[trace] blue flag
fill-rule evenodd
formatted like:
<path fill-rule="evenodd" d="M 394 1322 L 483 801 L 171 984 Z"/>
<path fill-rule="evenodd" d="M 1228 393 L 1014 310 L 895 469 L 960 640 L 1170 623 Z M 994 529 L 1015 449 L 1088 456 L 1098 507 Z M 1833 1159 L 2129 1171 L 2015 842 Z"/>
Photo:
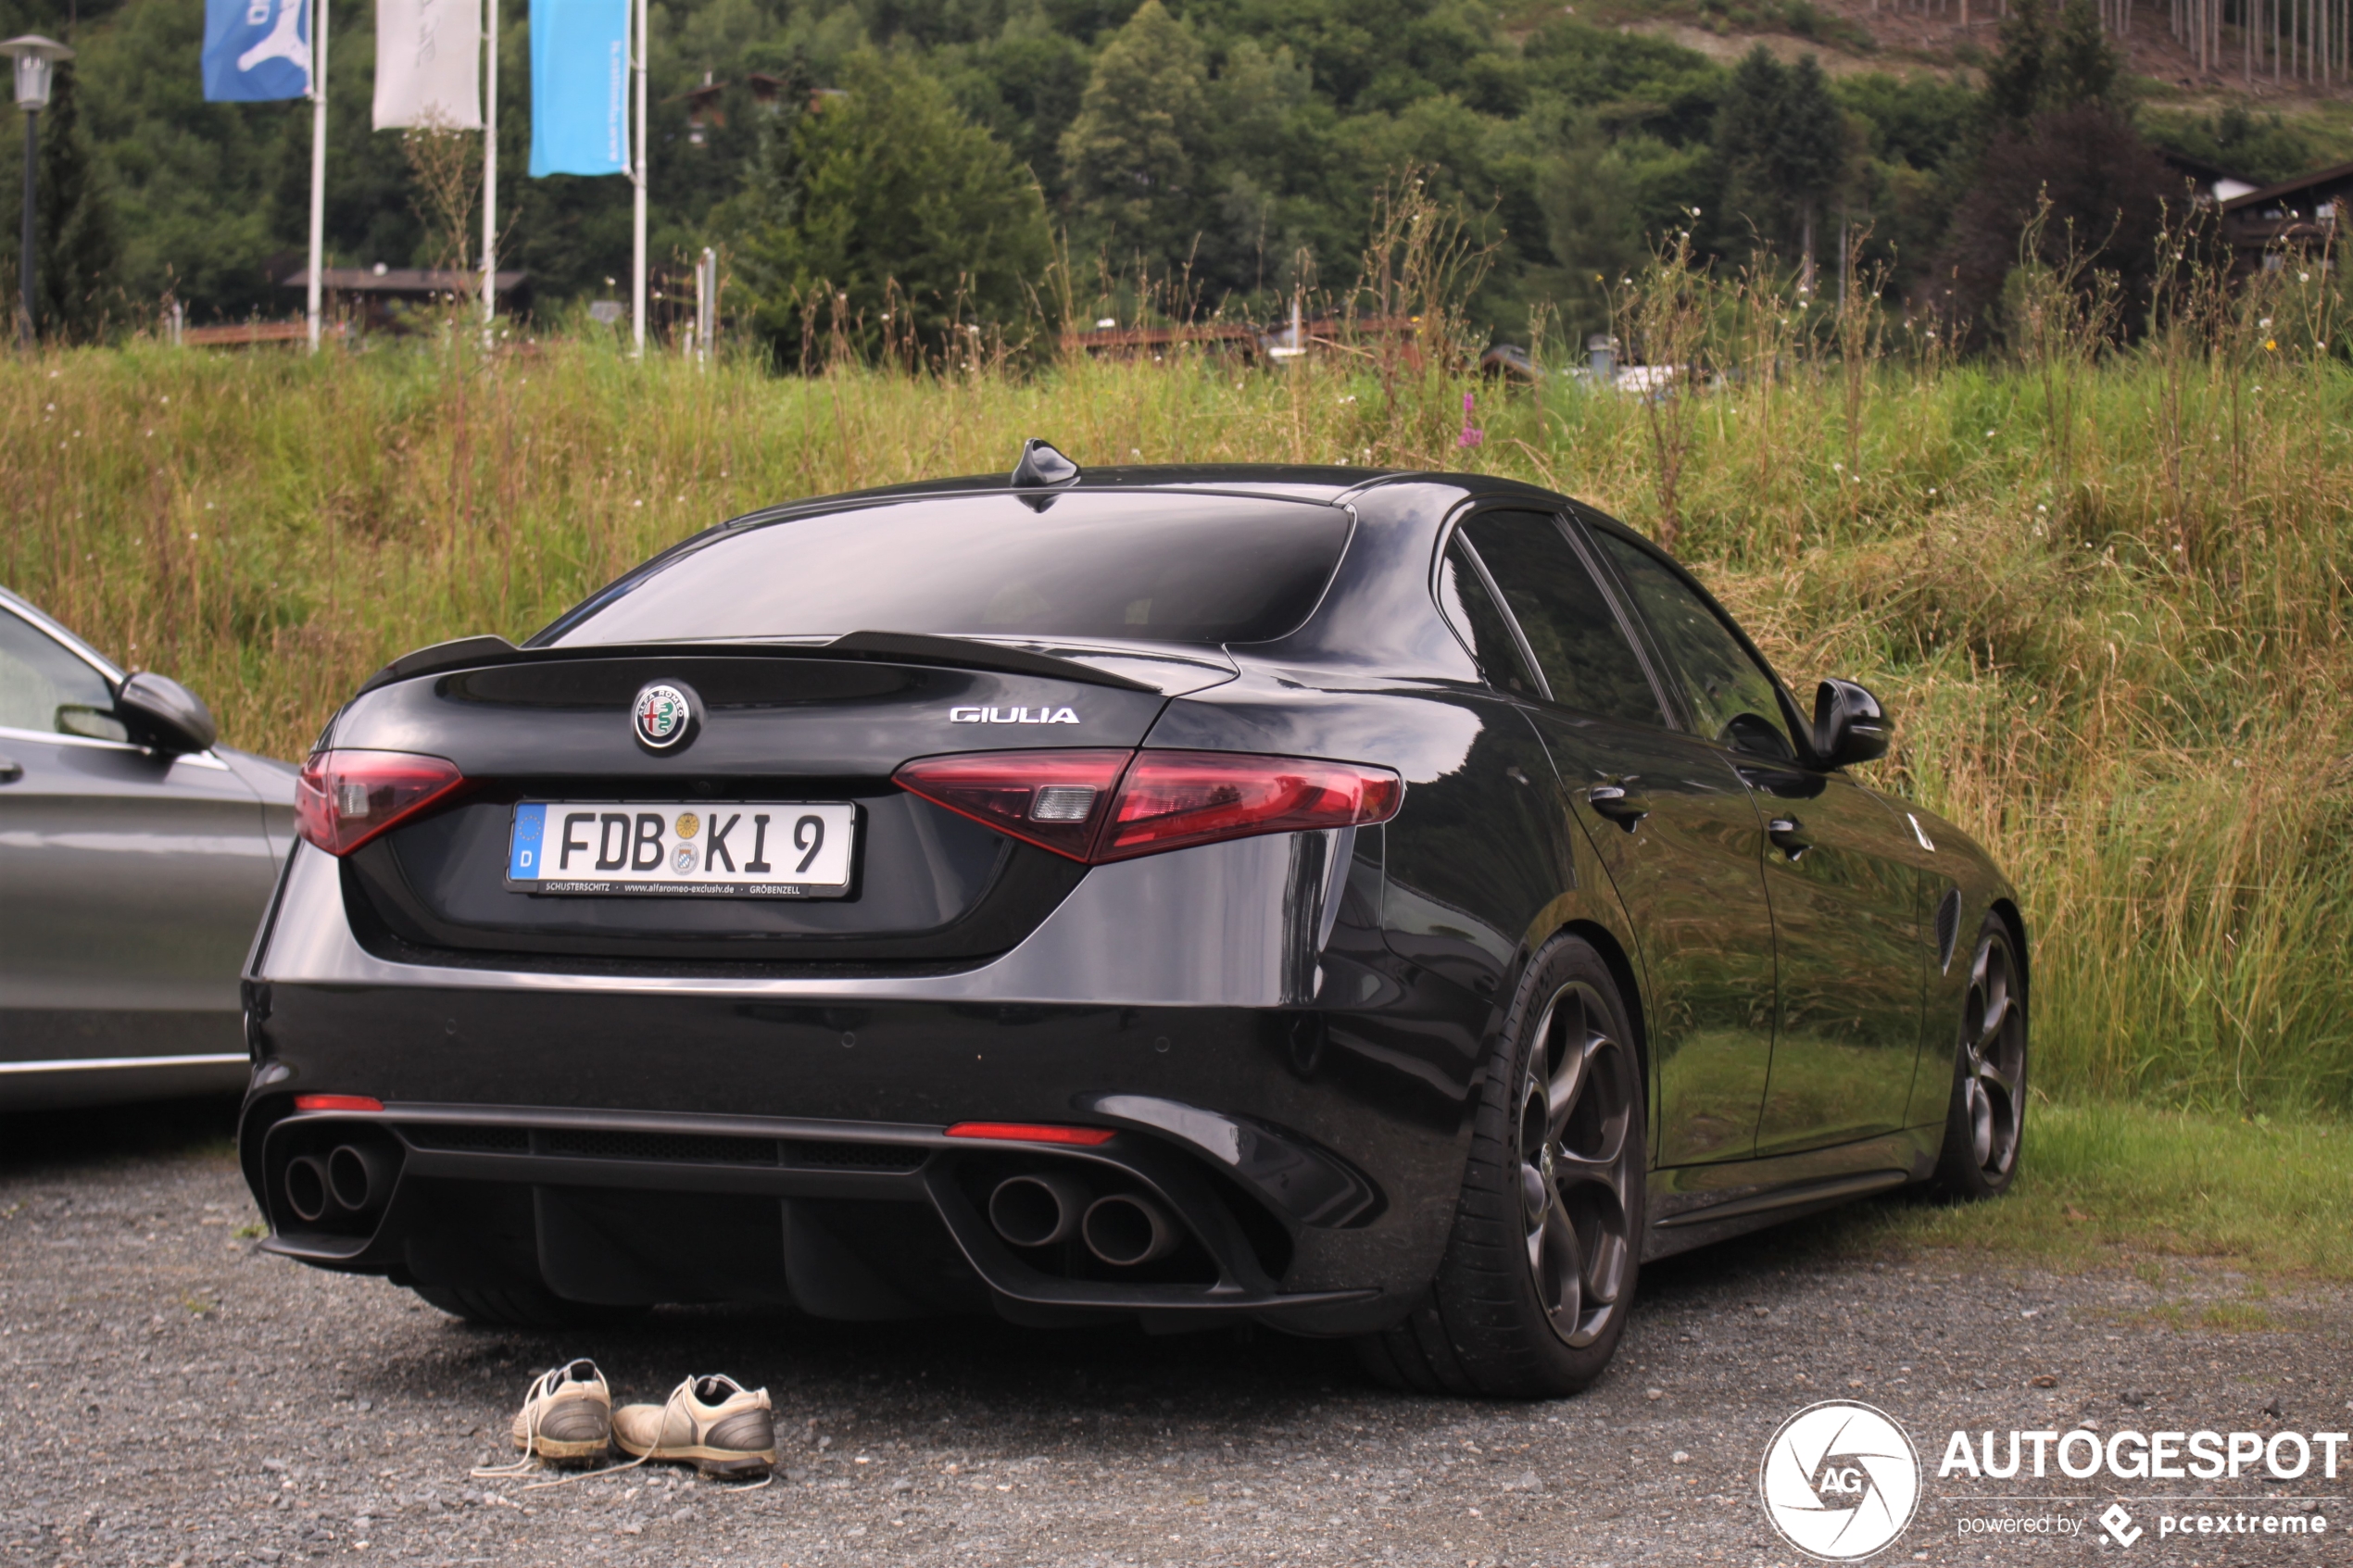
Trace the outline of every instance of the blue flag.
<path fill-rule="evenodd" d="M 535 178 L 558 173 L 601 175 L 626 173 L 629 167 L 628 91 L 630 0 L 532 0 L 530 11 L 533 142 L 528 173 Z"/>
<path fill-rule="evenodd" d="M 251 102 L 302 98 L 310 94 L 312 68 L 310 0 L 207 0 L 205 37 L 201 58 L 205 98 L 209 101 Z"/>

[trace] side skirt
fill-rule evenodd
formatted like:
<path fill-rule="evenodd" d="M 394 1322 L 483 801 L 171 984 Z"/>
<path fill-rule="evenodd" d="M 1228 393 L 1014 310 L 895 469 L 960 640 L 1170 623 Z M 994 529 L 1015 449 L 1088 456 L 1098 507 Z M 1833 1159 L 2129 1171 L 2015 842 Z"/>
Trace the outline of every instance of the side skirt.
<path fill-rule="evenodd" d="M 1859 1197 L 1926 1180 L 1934 1169 L 1940 1126 L 1910 1129 L 1854 1143 L 1773 1158 L 1669 1168 L 1651 1173 L 1642 1259 L 1647 1262 L 1813 1213 Z"/>

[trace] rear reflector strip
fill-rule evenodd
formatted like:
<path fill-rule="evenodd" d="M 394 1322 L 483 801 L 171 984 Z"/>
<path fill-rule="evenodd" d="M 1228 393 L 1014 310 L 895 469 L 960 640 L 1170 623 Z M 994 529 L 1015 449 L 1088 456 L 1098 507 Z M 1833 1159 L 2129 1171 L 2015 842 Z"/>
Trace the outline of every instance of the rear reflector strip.
<path fill-rule="evenodd" d="M 1008 1123 L 976 1122 L 953 1124 L 946 1130 L 946 1136 L 993 1141 L 1022 1142 L 1092 1147 L 1109 1142 L 1115 1135 L 1115 1129 L 1043 1124 Z"/>
<path fill-rule="evenodd" d="M 381 1100 L 371 1097 L 333 1094 L 303 1094 L 296 1096 L 295 1106 L 299 1111 L 359 1111 L 372 1112 L 384 1110 Z"/>

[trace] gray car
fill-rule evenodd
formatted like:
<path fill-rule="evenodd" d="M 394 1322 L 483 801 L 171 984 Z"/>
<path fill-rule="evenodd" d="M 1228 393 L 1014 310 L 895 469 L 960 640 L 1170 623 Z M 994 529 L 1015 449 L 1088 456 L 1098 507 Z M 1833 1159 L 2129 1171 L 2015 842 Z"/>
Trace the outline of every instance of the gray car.
<path fill-rule="evenodd" d="M 20 597 L 0 588 L 0 1110 L 237 1090 L 246 1078 L 238 973 L 292 839 L 295 768 L 216 745 L 212 715 L 187 689 L 152 672 L 129 675 Z"/>

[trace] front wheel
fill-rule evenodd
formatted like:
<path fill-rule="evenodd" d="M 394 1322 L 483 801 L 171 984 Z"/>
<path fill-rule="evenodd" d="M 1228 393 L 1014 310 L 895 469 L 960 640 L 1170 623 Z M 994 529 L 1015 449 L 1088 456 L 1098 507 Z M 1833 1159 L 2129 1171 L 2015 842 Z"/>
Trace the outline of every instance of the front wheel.
<path fill-rule="evenodd" d="M 2014 1182 L 2021 1150 L 2027 1091 L 2028 1042 L 2026 1000 L 2021 973 L 2009 929 L 1998 914 L 1987 917 L 1974 950 L 1962 1012 L 1946 1128 L 1934 1182 L 1940 1191 L 1965 1202 L 1999 1196 Z"/>
<path fill-rule="evenodd" d="M 1564 935 L 1543 948 L 1530 966 L 1491 1057 L 1453 1231 L 1428 1298 L 1403 1324 L 1358 1342 L 1368 1370 L 1393 1387 L 1503 1398 L 1553 1398 L 1579 1392 L 1597 1377 L 1614 1354 L 1634 1298 L 1643 1218 L 1645 1149 L 1642 1074 L 1616 982 L 1599 954 L 1581 939 Z"/>

